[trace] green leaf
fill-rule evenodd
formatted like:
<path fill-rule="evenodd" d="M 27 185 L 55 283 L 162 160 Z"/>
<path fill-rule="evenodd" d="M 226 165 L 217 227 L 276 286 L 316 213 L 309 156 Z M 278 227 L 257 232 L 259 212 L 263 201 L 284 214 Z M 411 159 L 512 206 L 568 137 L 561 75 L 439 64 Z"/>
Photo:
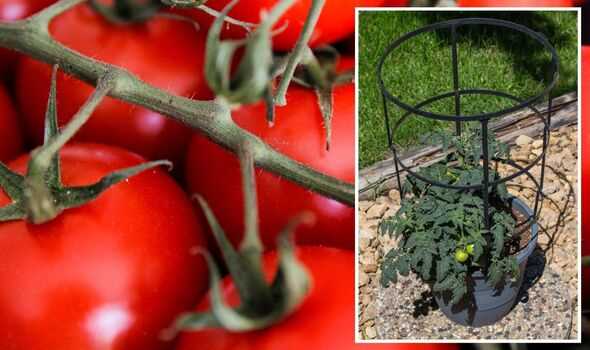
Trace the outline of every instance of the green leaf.
<path fill-rule="evenodd" d="M 387 253 L 382 262 L 381 265 L 382 272 L 380 282 L 383 287 L 387 287 L 391 283 L 397 283 L 397 262 L 396 264 L 397 258 L 397 249 L 392 249 Z"/>
<path fill-rule="evenodd" d="M 502 280 L 504 276 L 504 274 L 501 268 L 498 264 L 497 262 L 493 261 L 492 262 L 489 267 L 488 272 L 487 279 L 489 284 L 493 286 L 495 286 L 499 284 Z"/>
<path fill-rule="evenodd" d="M 399 258 L 397 262 L 397 269 L 399 274 L 403 276 L 408 276 L 410 271 L 409 264 L 407 256 L 403 256 Z"/>
<path fill-rule="evenodd" d="M 478 241 L 474 243 L 473 254 L 473 258 L 476 262 L 477 261 L 480 259 L 484 252 L 484 247 L 480 241 Z"/>
<path fill-rule="evenodd" d="M 433 291 L 436 292 L 442 292 L 453 289 L 451 288 L 456 284 L 456 279 L 454 276 L 448 275 L 446 278 L 439 282 L 436 282 L 433 286 Z"/>
<path fill-rule="evenodd" d="M 443 258 L 438 262 L 437 267 L 437 277 L 436 275 L 437 282 L 442 282 L 448 275 L 450 271 L 451 266 L 448 260 L 448 258 Z"/>
<path fill-rule="evenodd" d="M 505 230 L 503 226 L 497 224 L 493 226 L 491 231 L 493 236 L 493 248 L 492 253 L 493 251 L 494 256 L 500 256 L 504 249 L 504 242 L 505 244 L 504 238 Z"/>

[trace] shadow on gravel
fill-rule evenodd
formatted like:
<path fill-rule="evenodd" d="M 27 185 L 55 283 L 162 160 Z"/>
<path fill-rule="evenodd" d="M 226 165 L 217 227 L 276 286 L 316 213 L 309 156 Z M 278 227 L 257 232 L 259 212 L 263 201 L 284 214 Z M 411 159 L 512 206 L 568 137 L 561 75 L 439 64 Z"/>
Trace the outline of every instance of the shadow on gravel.
<path fill-rule="evenodd" d="M 546 265 L 546 261 L 545 252 L 538 246 L 528 259 L 522 286 L 518 297 L 517 298 L 517 302 L 515 305 L 519 303 L 528 303 L 529 297 L 528 290 L 534 286 L 539 280 L 542 276 Z"/>

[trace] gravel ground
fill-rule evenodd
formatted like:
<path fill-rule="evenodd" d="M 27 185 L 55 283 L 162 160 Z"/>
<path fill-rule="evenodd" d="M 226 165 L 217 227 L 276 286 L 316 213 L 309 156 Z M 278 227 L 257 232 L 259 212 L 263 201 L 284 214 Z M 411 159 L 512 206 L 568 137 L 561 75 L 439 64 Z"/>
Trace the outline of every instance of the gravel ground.
<path fill-rule="evenodd" d="M 359 319 L 361 338 L 367 339 L 575 339 L 577 335 L 577 259 L 577 211 L 576 207 L 577 179 L 577 126 L 566 126 L 551 133 L 544 184 L 544 199 L 539 220 L 540 230 L 538 248 L 529 261 L 525 283 L 523 297 L 509 315 L 495 325 L 478 328 L 466 327 L 452 323 L 438 310 L 430 295 L 429 287 L 412 275 L 387 288 L 382 288 L 379 283 L 380 272 L 379 265 L 382 258 L 396 243 L 388 237 L 377 233 L 377 227 L 382 218 L 394 215 L 399 208 L 399 193 L 395 189 L 373 201 L 361 201 L 358 206 L 360 230 L 359 241 Z M 532 160 L 541 152 L 542 140 L 520 136 L 511 152 L 513 160 Z M 532 207 L 534 200 L 533 182 L 522 175 L 509 184 L 509 191 L 522 199 Z M 534 177 L 539 175 L 540 167 L 536 166 L 530 171 Z M 500 167 L 499 171 L 504 174 L 513 170 Z"/>

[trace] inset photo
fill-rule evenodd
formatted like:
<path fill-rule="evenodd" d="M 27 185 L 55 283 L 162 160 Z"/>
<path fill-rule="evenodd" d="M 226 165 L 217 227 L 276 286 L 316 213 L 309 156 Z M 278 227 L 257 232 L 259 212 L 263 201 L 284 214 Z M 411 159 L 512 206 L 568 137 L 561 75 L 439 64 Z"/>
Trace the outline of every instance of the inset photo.
<path fill-rule="evenodd" d="M 357 342 L 481 341 L 506 342 L 580 342 L 580 337 L 578 185 L 578 103 L 579 9 L 469 11 L 421 9 L 390 10 L 358 9 L 357 14 L 359 153 L 359 184 L 357 260 Z"/>

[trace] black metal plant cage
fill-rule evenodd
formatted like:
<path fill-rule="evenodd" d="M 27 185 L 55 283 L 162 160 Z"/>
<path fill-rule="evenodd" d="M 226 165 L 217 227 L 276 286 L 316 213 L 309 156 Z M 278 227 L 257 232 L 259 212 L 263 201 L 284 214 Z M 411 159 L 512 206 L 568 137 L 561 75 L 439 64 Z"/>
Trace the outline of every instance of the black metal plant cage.
<path fill-rule="evenodd" d="M 544 35 L 519 24 L 499 19 L 485 18 L 461 18 L 435 23 L 406 34 L 394 41 L 388 46 L 378 62 L 377 76 L 382 97 L 389 146 L 393 153 L 397 182 L 401 199 L 404 195 L 399 172 L 404 172 L 431 185 L 456 190 L 481 190 L 483 195 L 485 228 L 490 231 L 489 198 L 489 190 L 500 183 L 504 183 L 524 175 L 531 179 L 536 189 L 533 213 L 524 222 L 518 223 L 518 226 L 525 225 L 524 229 L 536 221 L 539 215 L 545 172 L 545 161 L 549 138 L 549 128 L 551 124 L 552 90 L 557 82 L 559 61 L 556 51 Z M 539 94 L 525 99 L 503 92 L 485 88 L 470 88 L 462 89 L 459 83 L 458 38 L 457 28 L 464 26 L 478 26 L 485 25 L 505 28 L 522 33 L 538 42 L 551 54 L 550 73 L 551 81 Z M 440 183 L 420 175 L 404 164 L 394 143 L 395 135 L 402 123 L 412 115 L 441 121 L 454 122 L 456 135 L 460 135 L 462 131 L 462 124 L 466 122 L 479 122 L 481 126 L 483 174 L 482 183 L 469 186 L 455 185 Z M 450 52 L 452 63 L 453 90 L 426 99 L 414 105 L 410 105 L 394 95 L 387 88 L 383 78 L 384 63 L 390 54 L 403 43 L 421 34 L 441 30 L 450 30 Z M 490 165 L 488 143 L 489 121 L 494 118 L 499 118 L 523 109 L 528 108 L 544 123 L 542 152 L 533 160 L 523 165 L 514 160 L 495 157 L 490 160 L 494 162 L 501 162 L 515 169 L 511 174 L 490 182 L 489 177 Z M 461 99 L 467 95 L 490 95 L 514 101 L 510 107 L 500 110 L 478 114 L 461 115 Z M 442 99 L 454 97 L 455 114 L 448 115 L 422 109 Z M 390 102 L 396 105 L 404 112 L 391 127 L 388 105 Z M 534 104 L 548 100 L 548 109 L 545 117 Z M 541 162 L 541 169 L 538 181 L 529 171 Z"/>

